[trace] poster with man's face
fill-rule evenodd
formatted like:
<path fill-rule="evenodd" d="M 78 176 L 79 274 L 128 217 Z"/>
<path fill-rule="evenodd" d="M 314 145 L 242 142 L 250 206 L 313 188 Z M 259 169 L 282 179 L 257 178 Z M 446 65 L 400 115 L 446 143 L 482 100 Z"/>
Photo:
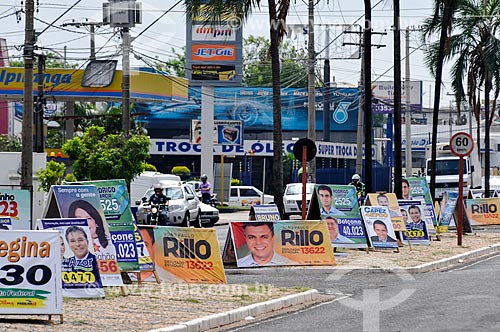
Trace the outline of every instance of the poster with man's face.
<path fill-rule="evenodd" d="M 367 232 L 371 245 L 376 248 L 397 248 L 398 244 L 390 216 L 388 206 L 362 206 L 361 211 Z"/>
<path fill-rule="evenodd" d="M 230 228 L 234 244 L 238 267 L 282 266 L 287 265 L 334 265 L 335 261 L 326 222 L 318 221 L 302 221 L 270 222 L 248 221 L 246 222 L 230 222 Z"/>
<path fill-rule="evenodd" d="M 426 206 L 424 202 L 416 200 L 398 200 L 403 217 L 403 221 L 405 222 L 406 226 L 406 232 L 403 233 L 403 244 L 409 240 L 411 241 L 411 244 L 416 244 L 429 245 L 430 243 L 428 231 L 427 224 L 425 220 L 425 212 Z"/>
<path fill-rule="evenodd" d="M 319 205 L 320 213 L 322 220 L 324 216 L 344 217 L 359 218 L 360 216 L 359 207 L 357 199 L 356 190 L 354 186 L 346 185 L 315 185 L 315 192 L 314 194 L 317 198 Z"/>

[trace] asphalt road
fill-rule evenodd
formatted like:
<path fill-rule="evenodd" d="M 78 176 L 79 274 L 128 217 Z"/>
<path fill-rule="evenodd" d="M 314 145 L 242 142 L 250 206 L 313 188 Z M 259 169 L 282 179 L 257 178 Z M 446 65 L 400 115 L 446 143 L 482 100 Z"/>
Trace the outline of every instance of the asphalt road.
<path fill-rule="evenodd" d="M 227 275 L 228 283 L 245 283 L 272 284 L 285 287 L 305 287 L 318 289 L 322 293 L 336 294 L 335 300 L 296 312 L 249 324 L 230 331 L 311 331 L 410 331 L 500 331 L 500 287 L 498 287 L 498 277 L 500 270 L 500 255 L 495 255 L 456 269 L 412 275 L 405 273 L 387 273 L 348 271 L 332 268 L 268 268 L 236 270 L 228 271 Z M 225 239 L 227 232 L 227 225 L 216 226 L 219 239 Z M 245 220 L 246 215 L 239 212 L 234 215 L 224 216 L 224 220 Z"/>

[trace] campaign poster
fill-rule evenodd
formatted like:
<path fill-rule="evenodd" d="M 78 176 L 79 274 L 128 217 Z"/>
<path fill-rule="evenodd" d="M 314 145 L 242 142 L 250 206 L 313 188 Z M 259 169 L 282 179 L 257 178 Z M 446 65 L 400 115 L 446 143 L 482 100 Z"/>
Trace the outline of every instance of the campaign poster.
<path fill-rule="evenodd" d="M 367 205 L 361 207 L 361 212 L 365 225 L 367 234 L 372 247 L 377 248 L 398 248 L 398 244 L 391 219 L 389 209 L 387 206 L 365 206 Z"/>
<path fill-rule="evenodd" d="M 116 179 L 114 180 L 108 180 L 88 181 L 78 182 L 84 185 L 96 185 L 99 196 L 99 200 L 106 219 L 109 225 L 112 226 L 116 224 L 121 225 L 127 224 L 132 226 L 133 218 L 130 207 L 130 199 L 125 180 L 121 179 Z"/>
<path fill-rule="evenodd" d="M 117 253 L 117 259 L 119 267 L 121 271 L 135 271 L 139 270 L 139 263 L 137 259 L 138 255 L 136 251 L 135 243 L 133 244 L 129 241 L 134 241 L 133 232 L 133 218 L 130 206 L 130 200 L 125 180 L 121 179 L 116 179 L 112 180 L 107 180 L 89 181 L 79 182 L 82 184 L 96 185 L 99 195 L 99 199 L 107 222 L 109 226 L 109 231 Z M 113 234 L 118 234 L 121 238 L 119 245 L 114 242 Z M 123 236 L 126 228 L 127 240 L 125 241 Z M 127 247 L 127 251 L 120 251 Z"/>
<path fill-rule="evenodd" d="M 317 184 L 311 200 L 317 197 L 321 217 L 328 215 L 336 217 L 342 217 L 346 218 L 348 217 L 355 218 L 360 217 L 359 207 L 355 187 L 350 185 L 319 185 Z"/>
<path fill-rule="evenodd" d="M 155 245 L 154 236 L 154 232 L 153 230 L 155 226 L 137 225 L 134 221 L 134 235 L 135 237 L 139 263 L 141 274 L 141 281 L 156 281 L 154 274 L 155 267 L 154 262 L 154 243 Z M 129 274 L 133 281 L 137 279 L 136 274 Z"/>
<path fill-rule="evenodd" d="M 495 225 L 499 225 L 500 223 L 499 209 L 500 205 L 500 198 L 496 197 L 497 198 L 489 198 L 467 199 L 465 200 L 467 217 L 472 224 Z"/>
<path fill-rule="evenodd" d="M 267 205 L 253 205 L 250 210 L 249 217 L 250 220 L 265 221 L 276 221 L 281 220 L 280 214 L 276 204 L 269 204 Z"/>
<path fill-rule="evenodd" d="M 16 230 L 27 230 L 31 229 L 31 203 L 29 190 L 19 189 L 6 189 L 2 188 L 0 191 L 0 217 L 7 217 L 11 219 L 11 229 Z"/>
<path fill-rule="evenodd" d="M 117 259 L 116 249 L 112 242 L 109 227 L 100 202 L 98 190 L 95 185 L 57 185 L 50 188 L 48 202 L 45 211 L 44 218 L 83 218 L 87 220 L 91 234 L 92 243 L 98 262 L 102 280 L 104 286 L 122 286 L 123 284 Z"/>
<path fill-rule="evenodd" d="M 11 219 L 10 217 L 0 217 L 0 230 L 12 230 L 12 226 Z"/>
<path fill-rule="evenodd" d="M 435 213 L 433 200 L 431 196 L 429 187 L 425 178 L 423 177 L 411 177 L 406 179 L 408 181 L 410 189 L 410 200 L 424 200 L 426 207 L 425 214 L 427 227 L 429 234 L 436 234 L 436 231 L 433 225 L 437 225 L 437 218 Z"/>
<path fill-rule="evenodd" d="M 39 228 L 46 230 L 57 230 L 59 234 L 60 259 L 62 268 L 62 288 L 64 297 L 79 298 L 99 298 L 105 296 L 97 259 L 94 248 L 90 240 L 91 239 L 90 230 L 86 219 L 68 218 L 62 219 L 42 219 L 37 222 Z"/>
<path fill-rule="evenodd" d="M 403 234 L 403 242 L 409 240 L 411 244 L 424 245 L 429 245 L 430 241 L 427 226 L 427 224 L 424 219 L 424 215 L 426 207 L 423 201 L 417 200 L 398 200 L 399 204 L 402 210 L 403 218 L 405 222 L 406 226 L 406 230 Z"/>
<path fill-rule="evenodd" d="M 226 279 L 219 246 L 215 229 L 211 228 L 204 229 L 164 226 L 159 226 L 153 229 L 154 235 L 154 242 L 153 247 L 156 270 L 161 280 L 166 281 L 183 281 L 189 283 L 226 283 Z"/>
<path fill-rule="evenodd" d="M 366 238 L 366 234 L 363 222 L 361 218 L 355 218 L 335 217 L 326 215 L 321 217 L 326 222 L 332 247 L 349 248 L 367 248 L 368 244 Z"/>
<path fill-rule="evenodd" d="M 61 272 L 60 236 L 58 231 L 49 231 L 14 230 L 2 233 L 0 239 L 1 256 L 0 265 L 0 288 L 0 314 L 63 314 L 63 306 Z"/>
<path fill-rule="evenodd" d="M 440 209 L 438 221 L 437 232 L 442 233 L 447 232 L 449 227 L 452 223 L 455 209 L 458 198 L 458 192 L 454 191 L 448 191 L 443 193 L 443 197 L 440 203 Z"/>
<path fill-rule="evenodd" d="M 395 231 L 405 231 L 405 223 L 403 222 L 402 213 L 397 200 L 395 193 L 369 193 L 365 201 L 365 205 L 374 206 L 388 206 L 389 210 L 390 217 Z"/>
<path fill-rule="evenodd" d="M 110 227 L 111 241 L 115 247 L 116 255 L 119 267 L 121 271 L 139 271 L 139 265 L 138 256 L 134 231 L 134 225 L 114 225 Z"/>
<path fill-rule="evenodd" d="M 230 229 L 235 250 L 238 268 L 245 267 L 277 266 L 294 265 L 336 265 L 328 230 L 324 221 L 288 221 L 268 222 L 248 221 L 246 222 L 230 222 Z"/>

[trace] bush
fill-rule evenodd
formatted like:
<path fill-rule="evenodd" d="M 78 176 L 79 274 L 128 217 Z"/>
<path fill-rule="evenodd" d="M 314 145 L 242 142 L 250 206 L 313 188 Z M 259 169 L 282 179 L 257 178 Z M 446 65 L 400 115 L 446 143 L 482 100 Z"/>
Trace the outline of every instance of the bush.
<path fill-rule="evenodd" d="M 238 179 L 232 178 L 231 181 L 231 186 L 236 186 L 240 185 L 241 181 Z"/>
<path fill-rule="evenodd" d="M 190 178 L 190 173 L 191 175 L 189 168 L 185 166 L 177 166 L 173 167 L 171 172 L 172 174 L 180 176 L 182 180 L 186 180 Z"/>
<path fill-rule="evenodd" d="M 144 165 L 144 171 L 152 171 L 157 172 L 157 170 L 156 166 L 153 165 L 149 163 L 145 162 Z"/>

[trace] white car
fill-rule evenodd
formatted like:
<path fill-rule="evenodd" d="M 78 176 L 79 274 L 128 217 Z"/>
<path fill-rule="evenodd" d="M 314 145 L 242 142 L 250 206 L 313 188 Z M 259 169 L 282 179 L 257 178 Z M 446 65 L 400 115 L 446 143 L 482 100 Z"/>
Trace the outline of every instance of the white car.
<path fill-rule="evenodd" d="M 302 193 L 303 183 L 290 183 L 286 185 L 283 198 L 284 204 L 284 212 L 283 219 L 285 220 L 289 219 L 291 215 L 302 215 Z M 309 205 L 314 188 L 315 184 L 313 183 L 306 183 L 306 212 Z"/>
<path fill-rule="evenodd" d="M 265 194 L 258 189 L 252 186 L 231 186 L 230 191 L 230 196 L 228 202 L 226 200 L 224 203 L 230 206 L 247 206 L 265 204 L 269 204 L 274 203 L 274 196 Z"/>
<path fill-rule="evenodd" d="M 217 208 L 213 207 L 210 205 L 200 202 L 199 204 L 201 212 L 201 218 L 202 226 L 207 227 L 211 227 L 215 225 L 219 220 L 219 211 Z"/>
<path fill-rule="evenodd" d="M 190 185 L 173 183 L 163 184 L 163 193 L 169 198 L 167 212 L 169 225 L 191 227 L 189 226 L 201 227 L 201 214 L 200 203 L 193 190 Z M 150 209 L 149 198 L 154 194 L 154 189 L 151 188 L 146 191 L 138 208 L 137 215 L 137 222 L 140 224 L 147 224 L 148 216 Z"/>

